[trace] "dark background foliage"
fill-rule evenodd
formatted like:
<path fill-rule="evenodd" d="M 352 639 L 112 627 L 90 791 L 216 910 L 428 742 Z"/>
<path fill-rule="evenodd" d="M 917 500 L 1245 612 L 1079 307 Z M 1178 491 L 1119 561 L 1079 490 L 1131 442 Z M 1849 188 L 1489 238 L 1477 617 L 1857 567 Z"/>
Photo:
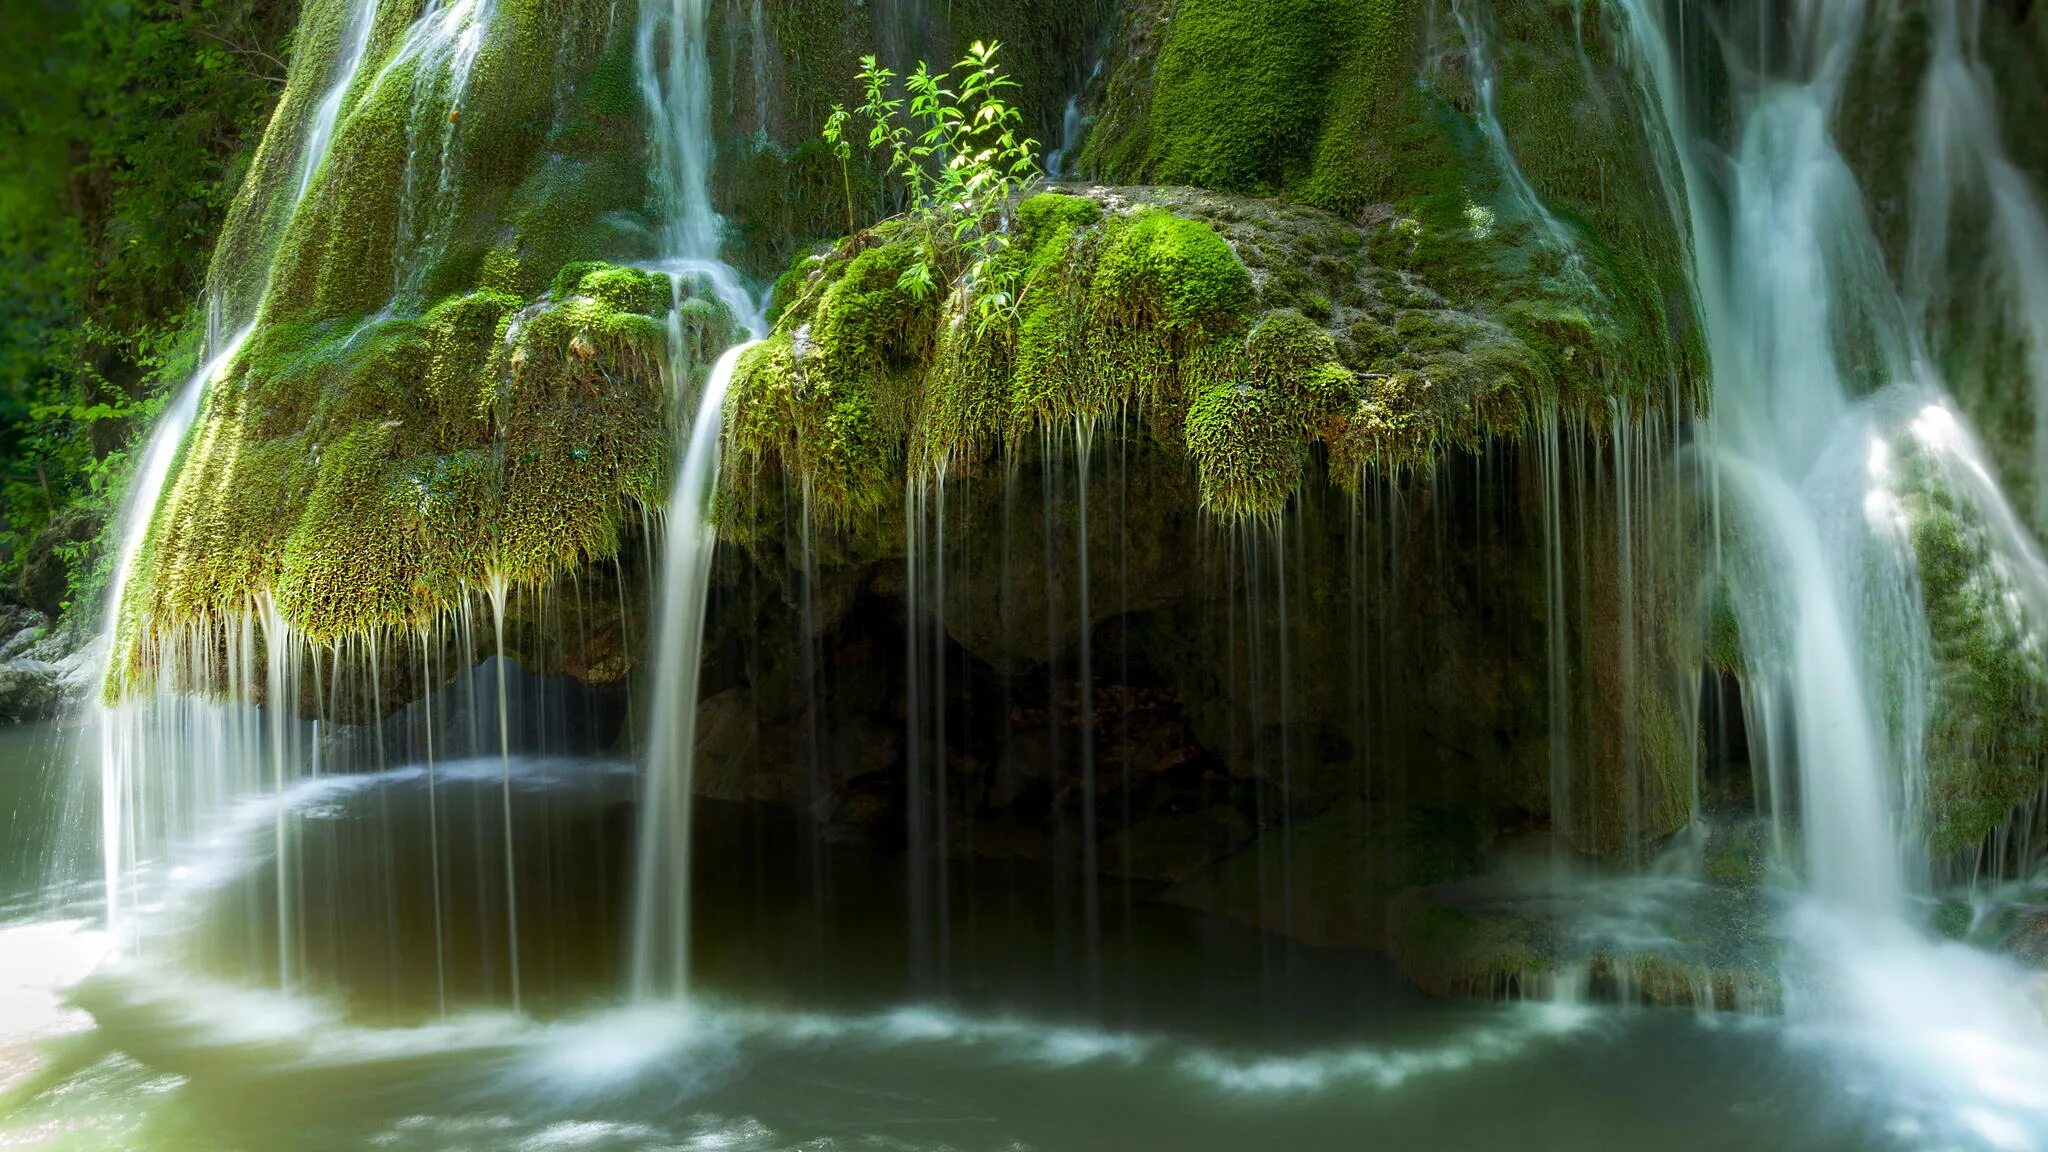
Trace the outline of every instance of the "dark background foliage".
<path fill-rule="evenodd" d="M 102 552 L 96 541 L 125 477 L 130 445 L 199 353 L 206 323 L 199 295 L 216 232 L 281 87 L 298 0 L 0 0 L 0 284 L 0 594 L 51 612 L 90 584 Z"/>

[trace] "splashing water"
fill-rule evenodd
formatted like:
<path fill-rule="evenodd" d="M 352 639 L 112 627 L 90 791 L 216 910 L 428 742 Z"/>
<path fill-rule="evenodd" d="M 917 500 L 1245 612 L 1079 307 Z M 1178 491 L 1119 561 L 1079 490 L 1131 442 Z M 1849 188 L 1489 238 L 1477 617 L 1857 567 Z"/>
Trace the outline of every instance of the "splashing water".
<path fill-rule="evenodd" d="M 2044 567 L 1928 361 L 1925 328 L 1949 268 L 1949 212 L 1960 190 L 1984 186 L 2009 256 L 2037 271 L 2038 203 L 1999 149 L 1987 75 L 1965 59 L 1972 4 L 1937 4 L 1935 47 L 1923 95 L 1912 239 L 1904 288 L 1893 282 L 1856 176 L 1831 133 L 1870 11 L 1854 0 L 1808 3 L 1779 27 L 1735 21 L 1713 32 L 1735 78 L 1731 145 L 1704 139 L 1680 46 L 1699 31 L 1682 8 L 1634 0 L 1624 5 L 1678 152 L 1714 369 L 1716 409 L 1704 448 L 1726 509 L 1721 576 L 1732 589 L 1745 644 L 1752 754 L 1766 775 L 1782 853 L 1793 851 L 1787 816 L 1795 813 L 1807 893 L 1791 915 L 1787 1004 L 1796 1032 L 1873 1077 L 1900 1112 L 1893 1131 L 1918 1142 L 1960 1140 L 2013 1149 L 2048 1147 L 2048 1095 L 2037 1088 L 2048 1061 L 2048 1027 L 2027 976 L 2004 960 L 1931 940 L 1909 922 L 1910 905 L 1926 884 L 1923 739 L 1932 661 L 1897 463 L 1901 451 L 1932 464 L 1923 474 L 1976 519 L 2000 577 L 2030 606 L 2043 586 Z M 2017 307 L 2048 324 L 2048 310 L 2028 297 L 2032 270 L 2006 278 Z"/>
<path fill-rule="evenodd" d="M 631 987 L 637 999 L 664 993 L 680 997 L 688 988 L 690 824 L 692 804 L 694 743 L 704 623 L 717 535 L 710 516 L 718 467 L 724 396 L 741 356 L 754 345 L 750 341 L 727 350 L 714 367 L 705 386 L 669 504 L 670 523 L 663 569 L 655 716 L 650 742 L 648 775 L 642 805 Z"/>

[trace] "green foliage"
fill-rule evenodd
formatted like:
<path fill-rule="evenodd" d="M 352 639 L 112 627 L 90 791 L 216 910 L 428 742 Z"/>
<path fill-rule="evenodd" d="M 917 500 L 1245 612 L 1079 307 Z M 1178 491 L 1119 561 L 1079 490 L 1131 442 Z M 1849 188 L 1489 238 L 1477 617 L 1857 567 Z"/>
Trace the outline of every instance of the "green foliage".
<path fill-rule="evenodd" d="M 1007 219 L 1010 203 L 1020 190 L 1041 177 L 1035 140 L 1022 135 L 1023 115 L 1007 95 L 1018 88 L 995 61 L 1000 45 L 976 41 L 956 66 L 960 75 L 958 90 L 948 87 L 950 73 L 933 74 L 923 61 L 903 80 L 908 102 L 893 88 L 897 75 L 872 56 L 863 57 L 860 78 L 866 102 L 853 114 L 835 105 L 822 133 L 843 166 L 850 224 L 853 218 L 853 190 L 848 163 L 856 117 L 867 122 L 867 146 L 905 193 L 907 224 L 929 235 L 922 254 L 904 267 L 900 287 L 915 300 L 923 301 L 957 280 L 973 303 L 979 323 L 985 328 L 1013 312 L 1017 285 L 1013 263 L 998 259 L 1009 245 Z"/>
<path fill-rule="evenodd" d="M 0 63 L 0 251 L 0 580 L 10 586 L 33 540 L 65 508 L 79 504 L 98 519 L 112 508 L 126 473 L 129 443 L 192 364 L 203 317 L 194 310 L 213 237 L 279 86 L 296 5 L 288 0 L 218 0 L 58 3 L 29 0 L 9 7 Z M 91 542 L 65 544 L 75 598 L 92 586 L 103 551 Z"/>

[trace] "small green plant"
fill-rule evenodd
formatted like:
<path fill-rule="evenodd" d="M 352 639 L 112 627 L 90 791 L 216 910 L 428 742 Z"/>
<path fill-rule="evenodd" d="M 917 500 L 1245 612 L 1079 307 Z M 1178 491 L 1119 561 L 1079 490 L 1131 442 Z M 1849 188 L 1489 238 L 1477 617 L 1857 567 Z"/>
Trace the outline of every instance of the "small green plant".
<path fill-rule="evenodd" d="M 857 120 L 866 121 L 867 145 L 904 192 L 903 225 L 923 233 L 922 258 L 904 270 L 897 285 L 915 299 L 924 300 L 945 284 L 955 285 L 972 305 L 983 329 L 1014 314 L 1020 269 L 997 258 L 1009 245 L 1008 212 L 1017 193 L 1042 177 L 1035 140 L 1022 135 L 1023 114 L 1010 102 L 1009 93 L 1020 86 L 1004 74 L 996 59 L 1000 44 L 975 42 L 956 66 L 958 89 L 948 86 L 953 74 L 933 72 L 921 61 L 897 90 L 897 74 L 870 56 L 862 58 L 863 106 L 852 112 L 835 105 L 822 131 L 840 162 L 847 191 L 849 232 L 855 227 L 849 166 Z"/>

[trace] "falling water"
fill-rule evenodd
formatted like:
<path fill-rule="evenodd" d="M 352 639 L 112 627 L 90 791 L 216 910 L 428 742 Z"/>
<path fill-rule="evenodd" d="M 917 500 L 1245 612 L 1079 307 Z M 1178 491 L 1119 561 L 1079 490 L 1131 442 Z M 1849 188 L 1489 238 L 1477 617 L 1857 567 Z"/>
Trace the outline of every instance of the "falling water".
<path fill-rule="evenodd" d="M 699 673 L 702 665 L 704 623 L 716 537 L 711 518 L 722 425 L 724 394 L 749 343 L 730 348 L 715 364 L 695 409 L 669 503 L 655 658 L 657 682 L 642 809 L 632 948 L 632 989 L 636 998 L 686 995 L 689 969 L 690 824 Z M 706 24 L 707 0 L 649 1 L 640 9 L 635 58 L 641 94 L 649 115 L 651 176 L 662 218 L 660 262 L 674 285 L 668 377 L 679 402 L 692 374 L 680 328 L 684 283 L 706 287 L 758 338 L 764 324 L 759 303 L 749 294 L 737 273 L 720 259 L 723 223 L 713 207 L 709 185 L 714 153 L 711 120 L 712 89 Z"/>
<path fill-rule="evenodd" d="M 353 0 L 343 34 L 343 48 L 328 89 L 316 108 L 312 124 L 306 136 L 296 196 L 297 203 L 304 200 L 324 160 L 346 98 L 364 61 L 375 24 L 376 0 Z"/>
<path fill-rule="evenodd" d="M 377 77 L 379 83 L 402 63 L 413 62 L 411 101 L 406 124 L 407 158 L 400 190 L 394 305 L 410 309 L 421 304 L 427 276 L 433 271 L 450 238 L 458 212 L 461 181 L 460 118 L 472 75 L 495 13 L 495 0 L 434 0 L 409 30 L 403 45 Z M 430 178 L 425 161 L 430 154 L 434 161 Z M 418 216 L 425 211 L 424 228 Z"/>
<path fill-rule="evenodd" d="M 95 707 L 101 766 L 101 838 L 109 927 L 117 943 L 127 942 L 125 896 L 128 883 L 173 836 L 192 833 L 189 822 L 203 817 L 206 806 L 242 787 L 281 783 L 284 764 L 272 764 L 275 780 L 264 782 L 255 766 L 266 758 L 253 709 L 234 707 L 222 710 L 177 698 L 176 680 L 214 672 L 177 665 L 182 657 L 199 660 L 198 648 L 172 636 L 157 655 L 136 654 L 155 666 L 143 670 L 156 685 L 154 698 L 133 693 Z M 114 529 L 120 543 L 98 641 L 110 685 L 122 679 L 124 623 L 142 611 L 129 601 L 157 510 L 168 489 L 172 466 L 205 401 L 209 387 L 228 371 L 254 327 L 250 325 L 220 344 L 219 296 L 208 299 L 208 362 L 183 385 L 154 428 L 130 481 Z M 342 44 L 324 91 L 306 128 L 297 181 L 282 232 L 302 205 L 334 142 L 336 126 L 365 59 L 375 20 L 375 4 L 365 0 L 352 5 Z M 229 637 L 222 671 L 235 699 L 253 698 L 256 619 L 222 621 Z M 280 978 L 289 981 L 287 929 L 280 915 Z M 271 754 L 277 753 L 287 719 L 275 714 Z M 282 639 L 281 626 L 265 631 Z"/>
<path fill-rule="evenodd" d="M 1907 916 L 1926 875 L 1921 779 L 1930 640 L 1897 487 L 1901 451 L 1933 462 L 1934 482 L 1984 526 L 1984 542 L 2018 600 L 2033 601 L 2045 585 L 2042 565 L 1925 354 L 1944 284 L 1957 274 L 1947 247 L 1959 193 L 1983 189 L 2006 260 L 2004 288 L 2036 355 L 2048 312 L 2038 200 L 1999 147 L 1988 76 L 1968 58 L 1978 4 L 1934 4 L 1934 50 L 1923 90 L 1905 285 L 1895 284 L 1865 207 L 1865 193 L 1831 133 L 1868 20 L 1886 17 L 1853 0 L 1808 3 L 1779 26 L 1733 21 L 1716 33 L 1739 87 L 1729 105 L 1733 144 L 1705 141 L 1680 46 L 1700 25 L 1683 23 L 1685 8 L 1627 3 L 1642 59 L 1678 147 L 1701 299 L 1715 368 L 1715 413 L 1705 441 L 1725 513 L 1721 575 L 1733 591 L 1743 637 L 1753 758 L 1763 766 L 1775 815 L 1795 811 L 1808 897 L 1793 911 L 1788 1008 L 1813 1041 L 1897 1079 L 1894 1099 L 1938 1098 L 1931 1121 L 2000 1147 L 2034 1148 L 2048 1132 L 2048 1106 L 2033 1087 L 2048 1070 L 2048 1028 L 2016 969 L 1927 939 Z"/>
<path fill-rule="evenodd" d="M 1988 253 L 1994 260 L 1986 286 L 1999 319 L 2005 320 L 2024 346 L 2022 365 L 2033 412 L 2032 499 L 2036 527 L 2048 526 L 2048 220 L 2027 176 L 2011 160 L 1997 131 L 1996 100 L 1989 70 L 1978 58 L 1980 5 L 1951 0 L 1931 6 L 1934 51 L 1922 87 L 1918 129 L 1919 144 L 1912 182 L 1912 229 L 1904 276 L 1908 302 L 1937 353 L 1959 334 L 1948 332 L 1945 314 L 1953 276 L 1979 277 L 1981 269 L 1958 267 L 1953 255 L 1957 218 L 1966 201 L 1983 200 L 1989 213 Z"/>
<path fill-rule="evenodd" d="M 1472 0 L 1453 0 L 1452 11 L 1466 46 L 1468 67 L 1478 106 L 1478 124 L 1487 141 L 1499 173 L 1508 183 L 1517 209 L 1533 214 L 1546 242 L 1560 253 L 1574 254 L 1577 248 L 1569 234 L 1530 183 L 1508 139 L 1498 110 L 1498 75 L 1491 51 L 1491 35 L 1479 16 L 1472 11 Z"/>
<path fill-rule="evenodd" d="M 649 769 L 642 804 L 632 967 L 634 996 L 682 995 L 688 988 L 690 824 L 695 727 L 704 622 L 717 537 L 711 519 L 720 448 L 724 396 L 740 358 L 753 345 L 750 341 L 727 350 L 715 365 L 705 386 L 669 504 L 669 523 L 661 589 L 655 710 L 648 757 Z"/>
<path fill-rule="evenodd" d="M 1883 261 L 1853 176 L 1829 134 L 1829 122 L 1857 41 L 1857 4 L 1820 4 L 1790 53 L 1803 75 L 1748 94 L 1726 188 L 1709 188 L 1697 175 L 1707 166 L 1684 156 L 1699 286 L 1715 367 L 1716 406 L 1711 431 L 1719 485 L 1752 542 L 1774 558 L 1733 576 L 1756 575 L 1765 585 L 1737 589 L 1744 637 L 1783 638 L 1764 652 L 1750 651 L 1750 683 L 1765 700 L 1782 697 L 1785 707 L 1759 707 L 1761 754 L 1769 770 L 1797 766 L 1808 878 L 1817 893 L 1868 912 L 1894 916 L 1903 897 L 1901 863 L 1889 819 L 1893 781 L 1907 766 L 1890 763 L 1883 713 L 1868 684 L 1866 653 L 1911 651 L 1911 621 L 1872 618 L 1851 594 L 1850 578 L 1867 560 L 1898 569 L 1898 557 L 1862 551 L 1869 541 L 1844 527 L 1861 522 L 1863 502 L 1827 483 L 1829 454 L 1848 450 L 1833 433 L 1850 412 L 1855 381 L 1837 353 L 1838 337 L 1898 330 L 1896 306 L 1887 311 Z M 1678 73 L 1661 40 L 1644 49 L 1667 82 Z M 1908 369 L 1902 339 L 1880 346 L 1887 372 Z M 1660 92 L 1669 116 L 1686 107 L 1684 92 Z M 1661 28 L 1655 16 L 1637 10 L 1637 29 Z M 1673 136 L 1684 144 L 1692 138 L 1681 122 Z"/>
<path fill-rule="evenodd" d="M 1049 180 L 1060 181 L 1070 178 L 1069 166 L 1075 151 L 1081 144 L 1089 121 L 1081 109 L 1080 95 L 1069 96 L 1063 112 L 1059 146 L 1047 152 L 1044 165 Z"/>
<path fill-rule="evenodd" d="M 711 118 L 711 75 L 706 24 L 708 0 L 649 0 L 641 5 L 637 29 L 635 61 L 642 98 L 650 115 L 651 178 L 663 214 L 661 248 L 664 259 L 717 263 L 720 254 L 721 224 L 711 202 L 710 180 L 713 157 Z"/>
<path fill-rule="evenodd" d="M 251 332 L 244 327 L 184 384 L 153 429 L 130 481 L 115 523 L 120 547 L 104 609 L 99 639 L 109 678 L 116 677 L 127 590 L 147 540 L 150 524 L 185 436 L 193 424 L 208 387 L 228 368 Z M 141 715 L 147 704 L 123 700 L 98 704 L 96 718 L 100 741 L 103 852 L 108 926 L 118 941 L 121 927 L 123 878 L 133 862 L 135 847 L 130 827 L 130 800 L 138 783 L 148 737 Z"/>

